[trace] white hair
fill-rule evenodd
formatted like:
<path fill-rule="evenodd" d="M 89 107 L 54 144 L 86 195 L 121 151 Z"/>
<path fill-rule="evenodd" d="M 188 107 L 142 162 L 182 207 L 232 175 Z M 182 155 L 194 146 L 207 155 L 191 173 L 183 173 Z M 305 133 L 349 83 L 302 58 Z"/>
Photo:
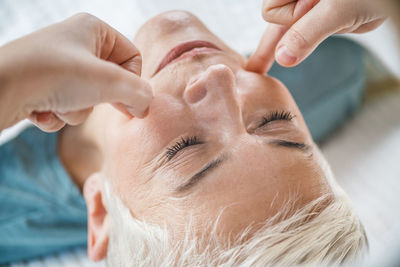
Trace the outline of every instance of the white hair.
<path fill-rule="evenodd" d="M 184 239 L 178 240 L 173 238 L 167 226 L 152 225 L 133 218 L 129 210 L 113 192 L 109 182 L 105 182 L 105 202 L 111 219 L 110 226 L 111 230 L 106 262 L 108 266 L 116 267 L 121 266 L 296 266 L 300 265 L 313 266 L 337 266 L 341 264 L 353 264 L 358 260 L 368 246 L 366 235 L 362 225 L 351 206 L 349 199 L 334 181 L 330 168 L 321 155 L 320 163 L 335 192 L 334 196 L 322 196 L 296 211 L 291 212 L 293 206 L 288 203 L 284 205 L 280 212 L 265 222 L 261 228 L 257 229 L 249 235 L 251 228 L 245 229 L 242 235 L 233 242 L 224 241 L 215 233 L 217 220 L 210 229 L 209 233 L 201 237 L 195 236 L 189 222 Z"/>

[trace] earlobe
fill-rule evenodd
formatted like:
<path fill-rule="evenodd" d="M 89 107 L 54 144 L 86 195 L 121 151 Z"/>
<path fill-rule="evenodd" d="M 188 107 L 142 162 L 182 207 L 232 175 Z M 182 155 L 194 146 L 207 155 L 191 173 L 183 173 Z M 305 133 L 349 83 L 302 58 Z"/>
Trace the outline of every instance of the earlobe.
<path fill-rule="evenodd" d="M 94 261 L 98 261 L 103 260 L 107 253 L 108 242 L 109 238 L 109 220 L 108 213 L 105 206 L 103 202 L 103 184 L 104 178 L 100 173 L 95 173 L 89 177 L 86 181 L 84 185 L 84 195 L 86 202 L 87 207 L 88 227 L 88 257 Z"/>

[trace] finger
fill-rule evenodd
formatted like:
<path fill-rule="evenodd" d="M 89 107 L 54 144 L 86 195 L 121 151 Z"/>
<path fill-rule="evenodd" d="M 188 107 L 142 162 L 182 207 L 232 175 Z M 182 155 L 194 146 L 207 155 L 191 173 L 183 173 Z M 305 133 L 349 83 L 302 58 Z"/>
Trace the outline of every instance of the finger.
<path fill-rule="evenodd" d="M 125 105 L 121 103 L 113 103 L 112 106 L 124 114 L 128 117 L 131 118 L 133 117 L 131 113 L 130 113 Z M 148 107 L 140 116 L 135 116 L 139 118 L 143 118 L 148 115 L 149 109 Z"/>
<path fill-rule="evenodd" d="M 134 117 L 133 116 L 127 109 L 125 105 L 121 103 L 112 103 L 112 106 L 121 112 L 125 115 L 130 118 Z"/>
<path fill-rule="evenodd" d="M 338 12 L 330 6 L 329 1 L 323 1 L 318 4 L 294 24 L 290 28 L 285 34 L 277 46 L 275 57 L 279 64 L 286 67 L 291 67 L 296 65 L 303 61 L 322 41 L 331 35 L 341 30 L 343 27 L 342 23 L 345 23 L 345 19 L 341 18 Z"/>
<path fill-rule="evenodd" d="M 74 31 L 69 38 L 78 38 L 79 43 L 83 42 L 87 44 L 87 48 L 97 57 L 121 65 L 129 71 L 139 75 L 141 74 L 141 55 L 137 48 L 124 36 L 105 22 L 90 14 L 86 13 L 79 13 L 66 20 L 66 23 L 72 23 L 72 27 L 76 28 L 76 24 L 81 28 L 77 31 Z M 71 32 L 70 29 L 67 33 Z"/>
<path fill-rule="evenodd" d="M 271 24 L 267 26 L 267 27 L 255 52 L 248 60 L 245 68 L 246 70 L 258 73 L 263 74 L 267 73 L 273 64 L 275 57 L 275 49 L 277 44 L 287 30 L 287 26 L 282 26 L 275 24 Z"/>
<path fill-rule="evenodd" d="M 140 76 L 141 72 L 142 59 L 139 50 L 135 47 L 133 43 L 119 32 L 101 20 L 100 28 L 101 34 L 99 35 L 100 39 L 99 46 L 97 46 L 98 51 L 96 51 L 96 54 L 100 55 L 100 58 L 109 61 L 113 62 L 121 66 L 129 71 L 134 73 Z"/>
<path fill-rule="evenodd" d="M 73 112 L 62 113 L 56 112 L 57 117 L 64 122 L 72 126 L 80 124 L 84 122 L 90 114 L 92 112 L 93 108 L 92 107 L 86 109 Z"/>
<path fill-rule="evenodd" d="M 317 4 L 320 0 L 299 0 L 295 1 L 291 0 L 264 0 L 263 2 L 262 15 L 265 20 L 271 23 L 279 24 L 281 25 L 290 26 L 296 22 L 300 18 L 303 16 Z"/>
<path fill-rule="evenodd" d="M 131 114 L 141 118 L 146 110 L 152 98 L 152 91 L 150 85 L 144 80 L 140 79 L 142 59 L 138 49 L 125 37 L 120 33 L 104 22 L 89 14 L 82 13 L 71 17 L 68 21 L 76 25 L 82 25 L 83 30 L 90 31 L 82 35 L 80 38 L 87 42 L 87 48 L 94 54 L 93 58 L 85 58 L 80 66 L 80 77 L 72 83 L 68 92 L 56 92 L 54 99 L 65 99 L 57 105 L 59 111 L 64 112 L 80 110 L 90 107 L 103 102 L 116 103 L 122 103 Z M 75 98 L 79 95 L 79 99 Z"/>
<path fill-rule="evenodd" d="M 56 116 L 51 112 L 34 112 L 30 114 L 28 118 L 32 123 L 43 131 L 48 132 L 54 132 L 59 130 L 65 126 L 65 123 L 62 121 Z"/>
<path fill-rule="evenodd" d="M 52 97 L 57 112 L 63 113 L 74 112 L 89 108 L 101 103 L 121 103 L 125 106 L 125 110 L 129 112 L 130 116 L 143 117 L 152 99 L 152 89 L 150 85 L 147 81 L 111 62 L 105 61 L 94 56 L 83 59 L 75 78 L 69 80 L 69 89 L 65 90 L 55 91 Z"/>
<path fill-rule="evenodd" d="M 97 87 L 92 88 L 95 90 L 100 90 L 100 98 L 98 103 L 92 103 L 97 104 L 101 102 L 116 103 L 121 103 L 125 105 L 128 112 L 136 117 L 140 118 L 144 117 L 147 109 L 153 97 L 152 89 L 149 83 L 140 77 L 129 72 L 112 63 L 103 61 L 103 62 L 96 64 L 102 74 L 97 76 L 102 78 L 96 83 Z"/>

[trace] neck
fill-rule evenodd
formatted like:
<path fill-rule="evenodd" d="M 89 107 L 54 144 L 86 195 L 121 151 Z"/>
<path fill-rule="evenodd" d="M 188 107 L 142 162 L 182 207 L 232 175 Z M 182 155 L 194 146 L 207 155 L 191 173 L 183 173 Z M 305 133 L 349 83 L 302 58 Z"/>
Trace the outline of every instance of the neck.
<path fill-rule="evenodd" d="M 103 135 L 103 129 L 98 120 L 99 116 L 95 116 L 91 115 L 86 122 L 78 126 L 68 126 L 63 129 L 60 135 L 58 143 L 58 151 L 60 159 L 73 181 L 81 191 L 86 180 L 91 174 L 100 170 L 103 160 L 104 151 L 103 149 L 101 140 L 104 140 Z"/>

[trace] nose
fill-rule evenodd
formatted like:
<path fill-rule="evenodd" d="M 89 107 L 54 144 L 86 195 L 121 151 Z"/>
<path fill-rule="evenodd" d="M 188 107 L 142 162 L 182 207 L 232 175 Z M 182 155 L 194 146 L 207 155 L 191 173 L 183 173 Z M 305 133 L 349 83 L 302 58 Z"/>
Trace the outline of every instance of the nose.
<path fill-rule="evenodd" d="M 231 69 L 225 65 L 221 64 L 208 67 L 207 70 L 199 75 L 192 78 L 187 85 L 184 92 L 184 99 L 194 110 L 197 116 L 209 122 L 212 121 L 218 121 L 222 126 L 226 121 L 231 125 L 240 125 L 241 119 L 239 102 L 235 87 L 235 76 Z"/>
<path fill-rule="evenodd" d="M 187 85 L 185 89 L 184 96 L 185 100 L 190 104 L 193 104 L 201 101 L 208 97 L 210 101 L 211 100 L 218 101 L 220 97 L 231 100 L 236 98 L 235 91 L 234 92 L 235 84 L 235 77 L 233 73 L 230 68 L 223 64 L 219 64 L 210 66 L 207 70 L 199 75 L 192 78 Z"/>

